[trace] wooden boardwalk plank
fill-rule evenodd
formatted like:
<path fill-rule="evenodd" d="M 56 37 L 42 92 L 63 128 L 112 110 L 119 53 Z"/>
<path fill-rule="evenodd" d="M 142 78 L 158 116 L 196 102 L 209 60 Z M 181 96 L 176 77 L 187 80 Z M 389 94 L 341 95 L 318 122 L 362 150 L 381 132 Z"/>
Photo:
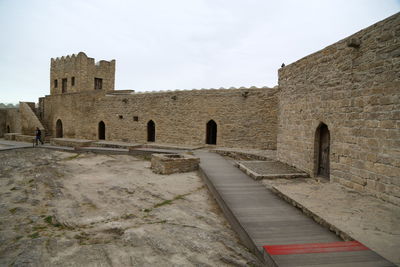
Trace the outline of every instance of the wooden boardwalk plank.
<path fill-rule="evenodd" d="M 339 237 L 303 214 L 300 210 L 288 204 L 263 186 L 249 177 L 222 157 L 214 153 L 202 151 L 195 151 L 196 156 L 200 157 L 200 171 L 209 189 L 214 196 L 228 220 L 243 242 L 261 259 L 265 260 L 266 264 L 270 266 L 395 266 L 371 250 L 304 254 L 276 255 L 272 256 L 264 252 L 263 245 L 279 245 L 336 242 L 342 241 Z"/>

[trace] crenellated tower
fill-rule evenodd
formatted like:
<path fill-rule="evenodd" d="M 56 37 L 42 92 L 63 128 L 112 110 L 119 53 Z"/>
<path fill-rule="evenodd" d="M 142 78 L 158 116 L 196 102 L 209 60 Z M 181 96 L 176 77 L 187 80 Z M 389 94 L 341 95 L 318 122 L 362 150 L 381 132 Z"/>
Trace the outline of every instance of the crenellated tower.
<path fill-rule="evenodd" d="M 80 52 L 76 55 L 69 56 L 64 57 L 51 59 L 50 79 L 50 95 L 67 93 L 88 91 L 95 90 L 113 91 L 115 82 L 115 60 L 108 61 L 102 60 L 96 63 L 94 58 L 87 57 L 86 53 Z"/>

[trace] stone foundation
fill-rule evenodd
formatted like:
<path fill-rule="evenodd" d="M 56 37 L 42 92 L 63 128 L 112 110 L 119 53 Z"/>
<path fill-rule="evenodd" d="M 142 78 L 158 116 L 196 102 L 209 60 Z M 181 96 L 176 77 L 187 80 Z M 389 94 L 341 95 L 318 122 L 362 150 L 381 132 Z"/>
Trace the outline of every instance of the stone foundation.
<path fill-rule="evenodd" d="M 151 168 L 154 173 L 163 174 L 168 174 L 193 171 L 198 169 L 199 162 L 200 162 L 199 158 L 186 154 L 153 154 L 151 161 Z"/>
<path fill-rule="evenodd" d="M 91 140 L 76 139 L 62 138 L 52 138 L 50 142 L 52 144 L 50 145 L 58 146 L 77 147 L 82 147 L 89 146 L 95 141 Z"/>
<path fill-rule="evenodd" d="M 15 137 L 15 141 L 23 142 L 32 143 L 35 138 L 35 136 L 27 135 L 16 134 L 14 137 Z"/>
<path fill-rule="evenodd" d="M 4 133 L 4 138 L 5 140 L 9 140 L 11 141 L 16 140 L 16 136 L 18 135 L 22 135 L 19 133 L 6 133 L 5 135 Z"/>

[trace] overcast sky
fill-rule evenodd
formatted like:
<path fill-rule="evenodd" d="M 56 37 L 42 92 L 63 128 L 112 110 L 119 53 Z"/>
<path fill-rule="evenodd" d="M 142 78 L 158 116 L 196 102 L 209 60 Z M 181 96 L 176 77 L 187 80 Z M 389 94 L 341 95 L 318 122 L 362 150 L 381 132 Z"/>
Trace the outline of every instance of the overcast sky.
<path fill-rule="evenodd" d="M 400 0 L 294 0 L 290 1 L 244 0 L 84 0 L 72 1 L 50 0 L 0 0 L 0 102 L 37 101 L 39 97 L 49 94 L 49 78 L 50 58 L 73 54 L 82 51 L 97 61 L 116 59 L 116 89 L 131 89 L 143 91 L 203 88 L 266 86 L 272 87 L 277 85 L 277 70 L 283 62 L 288 64 L 400 11 Z"/>

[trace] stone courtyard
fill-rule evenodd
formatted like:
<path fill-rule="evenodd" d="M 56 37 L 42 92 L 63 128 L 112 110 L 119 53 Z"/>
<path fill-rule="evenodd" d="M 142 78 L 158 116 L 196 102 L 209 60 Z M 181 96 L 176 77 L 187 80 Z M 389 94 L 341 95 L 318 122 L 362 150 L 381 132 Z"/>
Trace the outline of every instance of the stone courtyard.
<path fill-rule="evenodd" d="M 255 266 L 280 260 L 286 261 L 284 254 L 272 254 L 264 247 L 306 244 L 350 244 L 343 241 L 354 239 L 358 250 L 341 257 L 293 254 L 290 267 L 298 263 L 295 257 L 309 263 L 317 259 L 331 263 L 341 260 L 345 264 L 360 259 L 360 263 L 400 264 L 398 253 L 400 232 L 400 94 L 400 12 L 348 37 L 279 69 L 278 85 L 274 87 L 239 87 L 165 91 L 137 93 L 133 90 L 115 90 L 115 60 L 101 60 L 97 62 L 83 52 L 50 59 L 50 94 L 39 98 L 39 102 L 20 102 L 18 108 L 0 109 L 0 150 L 0 265 L 33 266 L 63 265 L 68 266 L 187 266 Z M 32 148 L 37 128 L 42 131 L 45 142 L 42 148 Z M 155 152 L 166 154 L 153 156 L 152 165 L 149 160 Z"/>
<path fill-rule="evenodd" d="M 0 266 L 189 266 L 258 266 L 262 264 L 239 241 L 199 177 L 195 172 L 181 174 L 161 175 L 154 174 L 150 169 L 150 162 L 142 158 L 125 155 L 98 155 L 91 153 L 80 154 L 39 149 L 23 149 L 0 152 Z"/>

